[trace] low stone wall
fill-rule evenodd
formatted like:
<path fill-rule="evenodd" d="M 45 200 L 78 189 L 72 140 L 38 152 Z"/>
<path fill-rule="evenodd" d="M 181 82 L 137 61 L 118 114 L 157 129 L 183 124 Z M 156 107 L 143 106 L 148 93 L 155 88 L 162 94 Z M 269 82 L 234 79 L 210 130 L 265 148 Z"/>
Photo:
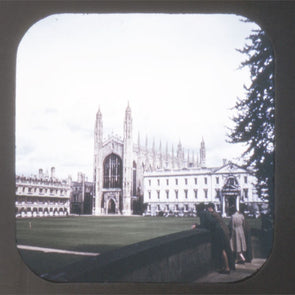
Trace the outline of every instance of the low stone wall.
<path fill-rule="evenodd" d="M 209 231 L 198 229 L 196 230 L 190 230 L 145 241 L 111 251 L 96 257 L 87 258 L 77 263 L 71 265 L 54 273 L 49 273 L 42 276 L 44 278 L 52 281 L 75 282 L 189 282 L 205 275 L 213 269 L 213 265 L 211 255 L 211 239 Z"/>

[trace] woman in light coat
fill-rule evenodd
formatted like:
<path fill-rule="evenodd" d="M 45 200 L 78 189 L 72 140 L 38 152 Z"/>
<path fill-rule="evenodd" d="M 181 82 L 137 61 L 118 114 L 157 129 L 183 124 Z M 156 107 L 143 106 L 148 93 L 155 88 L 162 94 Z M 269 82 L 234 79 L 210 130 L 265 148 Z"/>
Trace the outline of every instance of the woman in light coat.
<path fill-rule="evenodd" d="M 237 254 L 235 256 L 240 259 L 237 263 L 245 263 L 245 258 L 243 254 L 244 251 L 245 253 L 247 249 L 245 236 L 244 227 L 245 220 L 244 219 L 244 215 L 242 214 L 238 211 L 237 211 L 232 215 L 230 225 L 231 238 L 230 241 L 232 251 Z"/>

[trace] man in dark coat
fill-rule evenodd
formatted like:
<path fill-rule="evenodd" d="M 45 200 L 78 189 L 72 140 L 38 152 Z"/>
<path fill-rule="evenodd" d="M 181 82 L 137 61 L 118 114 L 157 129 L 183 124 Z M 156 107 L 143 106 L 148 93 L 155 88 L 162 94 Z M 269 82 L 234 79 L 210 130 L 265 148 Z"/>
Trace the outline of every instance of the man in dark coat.
<path fill-rule="evenodd" d="M 223 273 L 228 274 L 230 273 L 230 269 L 234 269 L 234 263 L 232 263 L 232 255 L 230 247 L 229 238 L 229 232 L 227 227 L 218 213 L 215 212 L 213 203 L 211 203 L 207 206 L 207 210 L 206 212 L 204 204 L 200 204 L 198 212 L 198 215 L 200 219 L 200 225 L 197 227 L 205 228 L 211 232 L 212 236 L 212 256 L 215 263 L 217 267 L 223 266 L 220 272 Z M 197 226 L 195 225 L 192 227 L 194 228 Z"/>
<path fill-rule="evenodd" d="M 215 220 L 216 221 L 215 230 L 213 237 L 213 243 L 215 246 L 216 250 L 217 258 L 219 261 L 219 265 L 222 265 L 222 259 L 223 261 L 223 268 L 220 272 L 222 273 L 229 274 L 231 269 L 233 270 L 235 269 L 235 265 L 233 260 L 233 256 L 230 245 L 230 239 L 229 230 L 227 226 L 221 217 L 215 210 L 215 206 L 213 203 L 209 203 L 207 207 L 209 211 Z"/>

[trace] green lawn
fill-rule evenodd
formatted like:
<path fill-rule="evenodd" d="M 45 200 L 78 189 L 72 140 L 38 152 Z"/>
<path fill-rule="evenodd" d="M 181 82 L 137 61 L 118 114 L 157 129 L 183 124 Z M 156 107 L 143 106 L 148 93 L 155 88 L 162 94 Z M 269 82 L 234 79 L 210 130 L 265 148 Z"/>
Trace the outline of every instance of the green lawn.
<path fill-rule="evenodd" d="M 130 217 L 116 216 L 112 217 L 80 216 L 73 217 L 57 217 L 22 219 L 16 219 L 16 234 L 17 244 L 77 251 L 102 253 L 111 250 L 127 245 L 165 235 L 190 229 L 192 224 L 198 223 L 198 218 L 175 218 L 153 217 L 144 217 L 134 216 Z M 24 250 L 20 250 L 23 259 L 29 268 L 37 274 L 45 273 L 79 260 L 84 258 L 80 256 L 66 254 L 46 253 Z M 260 227 L 260 221 L 258 220 L 250 220 L 252 227 Z"/>
<path fill-rule="evenodd" d="M 17 244 L 28 245 L 69 250 L 80 251 L 98 252 L 100 253 L 130 244 L 160 236 L 190 229 L 192 224 L 197 222 L 197 218 L 165 218 L 161 217 L 157 218 L 145 217 L 124 217 L 120 216 L 116 217 L 107 217 L 82 216 L 78 217 L 44 218 L 21 219 L 17 219 L 17 226 L 16 230 Z M 29 224 L 29 223 L 31 223 L 31 230 Z"/>

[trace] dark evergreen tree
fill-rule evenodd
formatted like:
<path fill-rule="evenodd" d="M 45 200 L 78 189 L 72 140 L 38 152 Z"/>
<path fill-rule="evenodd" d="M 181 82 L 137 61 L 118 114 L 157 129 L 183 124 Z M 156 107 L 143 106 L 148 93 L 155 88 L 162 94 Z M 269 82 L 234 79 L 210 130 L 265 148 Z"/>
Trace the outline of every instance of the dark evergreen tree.
<path fill-rule="evenodd" d="M 274 126 L 275 112 L 274 89 L 274 56 L 271 43 L 263 30 L 253 30 L 248 38 L 249 42 L 245 45 L 243 49 L 238 51 L 247 56 L 246 60 L 241 63 L 241 68 L 248 67 L 250 71 L 251 78 L 251 82 L 249 87 L 244 86 L 246 93 L 244 100 L 239 98 L 234 108 L 238 113 L 233 117 L 234 127 L 230 131 L 229 138 L 229 142 L 234 143 L 246 143 L 246 148 L 242 156 L 246 158 L 245 166 L 252 167 L 258 180 L 257 190 L 260 195 L 269 200 L 270 213 L 273 217 L 274 193 Z"/>

